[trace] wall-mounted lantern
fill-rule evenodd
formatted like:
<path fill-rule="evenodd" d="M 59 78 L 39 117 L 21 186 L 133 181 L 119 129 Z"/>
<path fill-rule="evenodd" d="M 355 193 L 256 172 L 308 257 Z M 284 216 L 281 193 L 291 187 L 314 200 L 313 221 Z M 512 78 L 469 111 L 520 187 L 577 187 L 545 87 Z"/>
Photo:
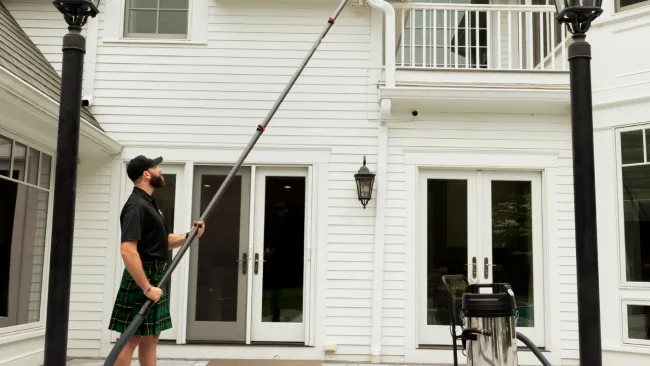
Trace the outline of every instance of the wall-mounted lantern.
<path fill-rule="evenodd" d="M 366 157 L 364 156 L 363 162 L 363 166 L 359 170 L 354 176 L 356 181 L 358 198 L 365 210 L 367 204 L 371 200 L 372 196 L 373 185 L 376 174 L 371 172 L 366 165 Z"/>

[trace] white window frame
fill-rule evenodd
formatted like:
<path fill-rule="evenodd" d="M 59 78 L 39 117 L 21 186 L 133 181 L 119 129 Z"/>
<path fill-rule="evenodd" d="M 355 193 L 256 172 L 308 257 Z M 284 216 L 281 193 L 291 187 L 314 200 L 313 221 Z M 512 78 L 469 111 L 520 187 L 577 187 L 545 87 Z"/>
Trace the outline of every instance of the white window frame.
<path fill-rule="evenodd" d="M 39 186 L 40 178 L 40 165 L 42 162 L 42 153 L 39 159 L 39 172 L 36 186 L 25 182 L 18 183 L 28 186 L 44 190 L 49 192 L 48 203 L 48 207 L 46 215 L 46 224 L 43 269 L 43 275 L 41 287 L 41 295 L 40 314 L 38 322 L 28 323 L 0 328 L 0 337 L 5 338 L 14 335 L 20 336 L 21 335 L 25 336 L 24 332 L 29 331 L 41 332 L 45 330 L 49 283 L 49 279 L 46 275 L 49 273 L 50 261 L 52 218 L 54 194 L 54 187 L 56 167 L 56 152 L 42 145 L 20 137 L 7 130 L 0 129 L 0 135 L 13 141 L 12 145 L 15 146 L 16 141 L 28 148 L 26 153 L 29 154 L 29 149 L 35 149 L 50 156 L 51 158 L 51 165 L 49 189 L 45 189 Z M 17 181 L 13 179 L 7 179 L 15 182 Z"/>
<path fill-rule="evenodd" d="M 623 192 L 622 171 L 623 165 L 621 162 L 622 157 L 621 140 L 621 133 L 625 132 L 650 129 L 650 123 L 642 124 L 615 129 L 616 169 L 616 181 L 617 213 L 618 238 L 619 268 L 619 284 L 622 289 L 646 289 L 650 290 L 650 281 L 644 282 L 628 281 L 626 271 L 626 246 L 624 224 L 625 220 L 624 213 L 624 201 Z M 645 133 L 643 134 L 644 148 L 644 153 L 646 153 L 645 137 Z M 647 164 L 650 169 L 650 158 Z"/>
<path fill-rule="evenodd" d="M 102 43 L 147 43 L 178 44 L 192 44 L 203 45 L 207 44 L 208 29 L 209 0 L 189 0 L 188 11 L 188 28 L 186 36 L 178 35 L 154 34 L 133 34 L 127 35 L 126 30 L 126 26 L 127 14 L 126 10 L 127 0 L 116 0 L 106 3 L 105 8 L 98 16 L 104 16 L 104 29 L 102 35 Z"/>
<path fill-rule="evenodd" d="M 135 0 L 125 0 L 124 12 L 123 35 L 124 38 L 133 39 L 146 39 L 151 38 L 174 39 L 188 39 L 190 30 L 191 10 L 192 1 L 188 0 L 188 7 L 186 12 L 187 16 L 187 26 L 186 30 L 184 34 L 150 33 L 129 33 L 127 24 L 128 24 L 130 16 L 129 13 L 129 2 L 133 2 Z M 156 10 L 160 16 L 160 0 L 156 0 L 158 2 Z M 160 23 L 156 25 L 159 27 Z M 178 12 L 181 12 L 180 8 Z"/>
<path fill-rule="evenodd" d="M 621 330 L 622 342 L 624 345 L 643 346 L 650 346 L 650 340 L 646 340 L 640 339 L 629 338 L 628 333 L 628 306 L 650 306 L 650 299 L 629 298 L 621 299 L 621 323 L 622 325 Z"/>
<path fill-rule="evenodd" d="M 650 4 L 650 0 L 646 0 L 635 4 L 623 7 L 620 6 L 620 0 L 614 0 L 613 5 L 614 9 L 614 13 L 621 13 L 640 8 L 649 6 Z"/>

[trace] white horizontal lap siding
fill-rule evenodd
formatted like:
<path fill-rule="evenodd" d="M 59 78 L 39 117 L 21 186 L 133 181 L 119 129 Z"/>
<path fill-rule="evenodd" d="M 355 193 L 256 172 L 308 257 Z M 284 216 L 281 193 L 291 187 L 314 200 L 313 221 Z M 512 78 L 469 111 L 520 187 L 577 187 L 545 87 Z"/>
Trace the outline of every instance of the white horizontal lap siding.
<path fill-rule="evenodd" d="M 60 75 L 62 70 L 62 49 L 63 37 L 68 33 L 67 26 L 62 14 L 53 6 L 52 1 L 34 0 L 3 0 L 2 2 L 32 41 Z M 82 29 L 82 35 L 87 36 L 87 24 Z M 89 22 L 94 21 L 91 17 Z"/>
<path fill-rule="evenodd" d="M 73 261 L 72 273 L 68 352 L 71 356 L 82 357 L 98 357 L 101 337 L 101 328 L 107 319 L 102 319 L 102 312 L 103 306 L 109 306 L 113 304 L 103 304 L 104 292 L 108 290 L 104 287 L 108 273 L 105 265 L 106 261 L 108 231 L 111 172 L 110 164 L 86 165 L 82 163 L 79 168 L 76 197 Z"/>
<path fill-rule="evenodd" d="M 559 268 L 559 288 L 550 288 L 550 294 L 544 301 L 559 301 L 559 324 L 561 340 L 561 354 L 564 364 L 570 364 L 578 360 L 578 344 L 574 229 L 570 122 L 566 116 L 497 114 L 444 114 L 428 115 L 422 112 L 417 122 L 394 122 L 389 124 L 389 159 L 385 271 L 384 287 L 382 343 L 386 355 L 400 356 L 405 345 L 405 320 L 406 304 L 404 298 L 407 266 L 414 265 L 405 261 L 406 246 L 410 244 L 413 248 L 424 243 L 407 243 L 405 226 L 406 178 L 404 164 L 404 149 L 448 148 L 453 149 L 524 149 L 559 153 L 559 166 L 557 178 L 557 217 L 551 217 L 557 220 L 557 242 L 549 243 L 557 248 L 558 258 L 550 258 L 552 268 Z M 552 315 L 546 312 L 546 317 Z"/>
<path fill-rule="evenodd" d="M 198 143 L 244 147 L 248 142 L 326 25 L 338 2 L 258 2 L 210 1 L 208 45 L 100 43 L 97 53 L 94 105 L 92 111 L 109 135 L 126 144 L 158 142 L 191 145 Z M 295 147 L 326 147 L 332 149 L 329 177 L 328 200 L 323 208 L 329 215 L 326 275 L 326 302 L 325 329 L 316 330 L 330 343 L 336 343 L 339 347 L 334 358 L 362 358 L 368 355 L 371 335 L 372 257 L 374 237 L 374 202 L 364 211 L 357 199 L 353 174 L 361 167 L 364 153 L 372 170 L 376 161 L 377 124 L 368 120 L 377 118 L 376 82 L 370 82 L 370 9 L 347 6 L 324 39 L 258 142 L 258 146 Z M 100 18 L 99 35 L 104 38 L 104 21 Z"/>

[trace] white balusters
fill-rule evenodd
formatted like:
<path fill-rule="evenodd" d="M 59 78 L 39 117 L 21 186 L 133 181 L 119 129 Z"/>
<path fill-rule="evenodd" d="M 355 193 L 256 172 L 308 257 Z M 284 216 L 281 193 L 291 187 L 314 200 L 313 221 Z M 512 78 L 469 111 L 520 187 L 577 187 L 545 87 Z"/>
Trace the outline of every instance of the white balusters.
<path fill-rule="evenodd" d="M 549 5 L 535 6 L 441 4 L 415 3 L 393 3 L 398 12 L 402 31 L 400 35 L 400 46 L 397 52 L 397 63 L 401 68 L 450 69 L 523 70 L 536 71 L 567 71 L 566 52 L 567 33 L 565 28 L 557 26 L 554 7 Z"/>

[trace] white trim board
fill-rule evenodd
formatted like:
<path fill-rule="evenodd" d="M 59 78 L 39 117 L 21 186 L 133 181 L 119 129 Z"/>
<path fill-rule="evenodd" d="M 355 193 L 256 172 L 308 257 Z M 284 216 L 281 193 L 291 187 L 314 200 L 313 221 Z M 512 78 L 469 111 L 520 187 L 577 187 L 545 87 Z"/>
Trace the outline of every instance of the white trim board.
<path fill-rule="evenodd" d="M 558 166 L 558 162 L 559 154 L 554 152 L 539 152 L 524 150 L 486 150 L 442 149 L 404 149 L 404 164 L 409 165 L 415 165 L 423 167 L 456 168 L 517 169 L 533 169 L 537 170 L 547 168 L 554 168 Z"/>
<path fill-rule="evenodd" d="M 165 146 L 130 146 L 123 148 L 122 157 L 124 161 L 141 154 L 148 156 L 163 156 L 163 163 L 192 162 L 196 165 L 205 164 L 231 164 L 237 160 L 243 152 L 245 146 L 211 146 L 199 147 L 177 146 L 173 147 Z M 255 164 L 260 165 L 264 164 L 273 165 L 283 164 L 302 165 L 310 165 L 330 162 L 331 148 L 306 148 L 270 146 L 256 145 L 244 161 L 245 165 Z"/>

